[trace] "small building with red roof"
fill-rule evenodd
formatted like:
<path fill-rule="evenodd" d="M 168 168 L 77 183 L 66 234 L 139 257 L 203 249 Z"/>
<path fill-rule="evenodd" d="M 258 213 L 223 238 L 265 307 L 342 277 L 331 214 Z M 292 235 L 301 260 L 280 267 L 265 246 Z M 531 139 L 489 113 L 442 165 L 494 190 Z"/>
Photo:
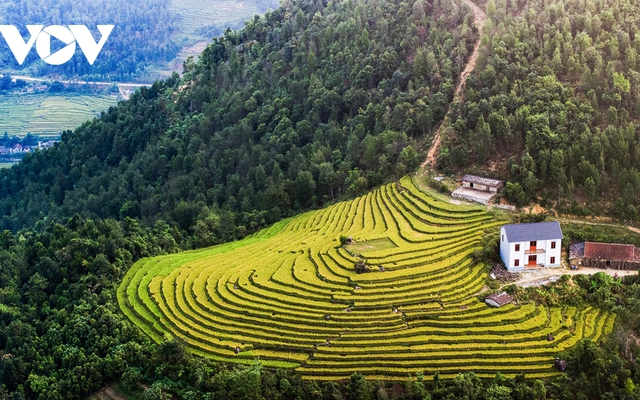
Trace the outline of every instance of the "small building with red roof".
<path fill-rule="evenodd" d="M 636 270 L 640 269 L 640 248 L 630 244 L 603 243 L 597 242 L 586 242 L 582 243 L 575 243 L 570 246 L 570 252 L 569 257 L 571 266 L 581 266 L 599 268 L 608 268 L 624 270 Z"/>

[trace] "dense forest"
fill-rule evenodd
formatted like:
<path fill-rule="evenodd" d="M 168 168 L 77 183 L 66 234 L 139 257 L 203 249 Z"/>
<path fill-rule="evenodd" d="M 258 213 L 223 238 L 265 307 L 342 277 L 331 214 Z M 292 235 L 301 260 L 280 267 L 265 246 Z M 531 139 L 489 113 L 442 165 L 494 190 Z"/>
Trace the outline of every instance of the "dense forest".
<path fill-rule="evenodd" d="M 452 105 L 451 125 L 446 129 L 438 166 L 448 170 L 495 165 L 499 176 L 509 180 L 504 196 L 520 206 L 540 195 L 543 205 L 578 213 L 610 211 L 615 217 L 637 219 L 640 193 L 639 101 L 640 65 L 637 59 L 640 48 L 639 22 L 640 6 L 637 2 L 605 0 L 564 2 L 491 0 L 486 3 L 487 21 L 475 71 L 468 78 L 463 102 Z M 595 210 L 569 207 L 565 199 L 573 200 L 577 194 Z"/>
<path fill-rule="evenodd" d="M 86 78 L 125 80 L 129 79 L 154 63 L 173 59 L 179 51 L 179 45 L 173 42 L 174 33 L 178 30 L 178 17 L 167 10 L 168 0 L 145 0 L 133 2 L 124 0 L 74 1 L 67 0 L 11 0 L 0 3 L 0 24 L 15 25 L 26 39 L 29 34 L 25 26 L 29 24 L 56 25 L 65 25 L 79 24 L 86 25 L 91 32 L 95 41 L 99 40 L 101 34 L 97 29 L 97 25 L 110 24 L 115 26 L 94 64 L 90 65 L 78 47 L 75 56 L 68 62 L 60 66 L 51 66 L 40 60 L 34 46 L 23 64 L 19 66 L 4 39 L 0 39 L 0 63 L 5 68 L 17 71 L 22 70 L 38 75 L 60 75 L 69 77 L 82 76 Z"/>
<path fill-rule="evenodd" d="M 183 79 L 176 76 L 133 95 L 131 99 L 72 132 L 63 133 L 61 142 L 52 149 L 27 156 L 22 163 L 0 173 L 0 229 L 16 230 L 45 218 L 56 219 L 78 215 L 94 218 L 137 218 L 149 226 L 161 218 L 189 234 L 198 231 L 198 245 L 207 245 L 243 236 L 283 217 L 337 199 L 346 194 L 352 196 L 417 167 L 420 161 L 413 138 L 429 132 L 443 116 L 465 58 L 477 35 L 471 25 L 472 18 L 468 9 L 446 0 L 432 5 L 427 2 L 362 4 L 354 2 L 311 3 L 286 3 L 281 9 L 251 20 L 241 32 L 229 31 L 206 49 L 197 64 L 188 63 Z"/>

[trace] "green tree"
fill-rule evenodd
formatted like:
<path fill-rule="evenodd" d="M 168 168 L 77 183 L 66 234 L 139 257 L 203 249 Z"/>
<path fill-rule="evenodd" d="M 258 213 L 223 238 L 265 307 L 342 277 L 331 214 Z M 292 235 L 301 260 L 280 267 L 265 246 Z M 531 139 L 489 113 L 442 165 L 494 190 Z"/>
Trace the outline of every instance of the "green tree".
<path fill-rule="evenodd" d="M 368 382 L 364 376 L 358 373 L 353 373 L 350 378 L 350 382 L 347 384 L 348 400 L 372 400 L 372 385 Z"/>
<path fill-rule="evenodd" d="M 584 186 L 585 194 L 590 202 L 594 202 L 596 199 L 596 186 L 594 180 L 590 177 L 589 177 L 584 181 Z"/>
<path fill-rule="evenodd" d="M 629 93 L 631 88 L 630 82 L 622 73 L 614 72 L 613 75 L 613 80 L 614 88 L 618 91 L 619 103 L 620 104 L 622 100 L 622 96 Z"/>

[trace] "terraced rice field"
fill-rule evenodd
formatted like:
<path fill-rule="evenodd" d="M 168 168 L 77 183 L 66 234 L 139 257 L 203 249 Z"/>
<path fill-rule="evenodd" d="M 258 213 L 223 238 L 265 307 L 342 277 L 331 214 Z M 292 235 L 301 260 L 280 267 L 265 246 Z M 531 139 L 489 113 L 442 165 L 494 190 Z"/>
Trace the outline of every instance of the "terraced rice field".
<path fill-rule="evenodd" d="M 0 107 L 0 135 L 7 131 L 10 135 L 25 136 L 28 132 L 42 136 L 58 136 L 63 130 L 73 130 L 84 122 L 100 115 L 101 112 L 106 110 L 117 102 L 117 98 L 75 94 L 9 94 L 1 96 Z"/>
<path fill-rule="evenodd" d="M 583 338 L 598 339 L 612 330 L 615 316 L 596 309 L 550 308 L 533 304 L 509 305 L 496 309 L 486 306 L 477 296 L 487 276 L 483 265 L 473 264 L 472 255 L 486 230 L 497 230 L 500 223 L 479 207 L 451 205 L 417 189 L 410 178 L 401 179 L 400 185 L 390 184 L 350 201 L 288 219 L 245 240 L 201 250 L 141 260 L 132 267 L 118 289 L 118 301 L 125 316 L 157 342 L 176 336 L 194 353 L 222 361 L 250 363 L 259 358 L 264 365 L 296 369 L 303 377 L 317 380 L 344 379 L 357 370 L 372 379 L 405 380 L 408 374 L 422 372 L 428 377 L 438 370 L 443 377 L 452 377 L 460 372 L 473 371 L 484 377 L 493 377 L 497 371 L 509 376 L 522 372 L 531 378 L 552 376 L 554 356 Z M 396 244 L 362 253 L 373 272 L 356 274 L 353 266 L 360 258 L 339 247 L 339 235 L 351 236 L 359 243 L 383 238 Z M 547 341 L 547 333 L 554 336 L 554 341 Z"/>
<path fill-rule="evenodd" d="M 275 0 L 247 0 L 243 1 L 231 0 L 215 0 L 207 2 L 203 2 L 198 0 L 171 0 L 169 6 L 169 10 L 183 17 L 179 25 L 184 35 L 192 35 L 196 29 L 213 25 L 232 26 L 236 26 L 258 14 L 262 14 L 269 9 L 274 9 L 279 6 L 279 2 Z"/>

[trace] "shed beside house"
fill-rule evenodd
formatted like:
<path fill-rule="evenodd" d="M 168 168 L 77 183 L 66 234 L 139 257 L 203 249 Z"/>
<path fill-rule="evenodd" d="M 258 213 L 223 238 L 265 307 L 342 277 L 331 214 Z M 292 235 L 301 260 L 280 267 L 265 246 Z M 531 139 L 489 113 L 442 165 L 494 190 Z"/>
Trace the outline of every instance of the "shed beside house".
<path fill-rule="evenodd" d="M 509 271 L 522 271 L 527 267 L 555 267 L 561 265 L 561 251 L 563 235 L 558 221 L 547 222 L 516 224 L 505 225 L 500 228 L 500 255 L 505 265 Z"/>
<path fill-rule="evenodd" d="M 634 246 L 629 244 L 602 243 L 594 242 L 585 242 L 583 243 L 575 243 L 570 246 L 569 258 L 571 266 L 581 266 L 597 268 L 608 268 L 624 270 L 640 270 L 640 248 Z"/>
<path fill-rule="evenodd" d="M 462 177 L 462 186 L 479 190 L 493 193 L 497 193 L 503 186 L 503 182 L 499 180 L 467 174 Z"/>
<path fill-rule="evenodd" d="M 498 307 L 498 308 L 504 305 L 511 303 L 513 299 L 509 294 L 505 292 L 500 292 L 502 293 L 496 293 L 486 297 L 485 302 L 489 305 L 494 307 Z"/>

